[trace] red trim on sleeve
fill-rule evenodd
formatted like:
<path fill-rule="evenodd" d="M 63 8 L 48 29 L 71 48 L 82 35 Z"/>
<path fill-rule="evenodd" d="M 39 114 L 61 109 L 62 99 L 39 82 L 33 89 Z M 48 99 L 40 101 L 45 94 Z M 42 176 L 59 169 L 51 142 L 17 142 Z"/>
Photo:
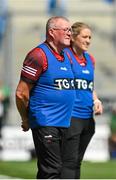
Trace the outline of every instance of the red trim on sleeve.
<path fill-rule="evenodd" d="M 25 81 L 33 83 L 40 77 L 41 73 L 45 71 L 46 70 L 48 65 L 47 63 L 47 59 L 45 54 L 41 48 L 37 48 L 37 47 L 33 49 L 27 54 L 27 55 L 24 61 L 23 66 L 21 72 L 21 79 L 25 80 Z"/>

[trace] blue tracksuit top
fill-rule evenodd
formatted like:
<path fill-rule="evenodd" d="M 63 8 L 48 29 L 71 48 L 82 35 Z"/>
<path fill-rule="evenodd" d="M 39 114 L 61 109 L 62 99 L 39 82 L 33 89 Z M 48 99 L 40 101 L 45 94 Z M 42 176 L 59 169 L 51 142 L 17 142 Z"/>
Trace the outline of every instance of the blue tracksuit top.
<path fill-rule="evenodd" d="M 69 53 L 73 63 L 72 67 L 74 74 L 75 79 L 74 81 L 76 92 L 76 97 L 72 113 L 72 117 L 84 119 L 87 119 L 93 117 L 93 95 L 94 77 L 94 68 L 90 55 L 86 52 L 84 52 L 84 57 L 86 58 L 86 62 L 87 62 L 85 66 L 81 66 L 77 61 L 74 56 L 72 51 L 68 48 L 67 49 L 66 47 L 65 52 L 67 51 Z"/>
<path fill-rule="evenodd" d="M 56 58 L 46 44 L 42 44 L 37 47 L 42 48 L 42 49 L 45 53 L 47 58 L 48 64 L 48 69 L 43 73 L 41 75 L 38 79 L 35 86 L 32 89 L 30 94 L 29 107 L 29 116 L 30 128 L 34 128 L 38 126 L 45 126 L 64 127 L 68 127 L 70 126 L 70 122 L 71 114 L 74 102 L 75 96 L 74 83 L 73 85 L 74 76 L 71 67 L 70 61 L 65 53 L 64 57 L 64 61 L 62 62 L 57 60 Z"/>

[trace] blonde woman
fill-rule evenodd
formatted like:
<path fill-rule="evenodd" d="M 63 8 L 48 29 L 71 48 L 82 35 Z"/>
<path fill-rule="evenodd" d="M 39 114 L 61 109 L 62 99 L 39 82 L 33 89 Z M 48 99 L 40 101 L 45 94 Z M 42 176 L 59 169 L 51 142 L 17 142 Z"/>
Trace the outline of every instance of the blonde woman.
<path fill-rule="evenodd" d="M 80 169 L 84 154 L 89 143 L 95 131 L 95 127 L 94 114 L 101 114 L 103 110 L 101 101 L 98 98 L 96 93 L 94 89 L 94 72 L 95 60 L 92 55 L 87 52 L 89 46 L 91 42 L 91 38 L 92 34 L 91 28 L 86 24 L 81 22 L 77 22 L 72 25 L 72 34 L 71 47 L 64 50 L 70 57 L 72 61 L 72 66 L 74 74 L 75 80 L 74 79 L 74 84 L 76 91 L 76 97 L 72 113 L 71 124 L 71 125 L 66 134 L 66 137 L 64 145 L 63 163 L 63 167 L 62 171 L 61 178 L 66 179 L 79 179 L 80 177 Z M 94 111 L 93 109 L 94 106 Z"/>

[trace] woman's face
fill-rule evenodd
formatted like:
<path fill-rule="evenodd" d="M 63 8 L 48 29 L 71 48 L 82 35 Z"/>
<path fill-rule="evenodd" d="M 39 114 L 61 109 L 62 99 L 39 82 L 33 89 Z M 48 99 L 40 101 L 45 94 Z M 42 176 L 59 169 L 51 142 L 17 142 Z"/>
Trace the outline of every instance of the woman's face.
<path fill-rule="evenodd" d="M 81 30 L 80 33 L 79 35 L 78 33 L 78 35 L 74 37 L 73 35 L 72 39 L 73 45 L 81 51 L 87 51 L 91 41 L 91 30 L 87 28 L 85 28 Z"/>

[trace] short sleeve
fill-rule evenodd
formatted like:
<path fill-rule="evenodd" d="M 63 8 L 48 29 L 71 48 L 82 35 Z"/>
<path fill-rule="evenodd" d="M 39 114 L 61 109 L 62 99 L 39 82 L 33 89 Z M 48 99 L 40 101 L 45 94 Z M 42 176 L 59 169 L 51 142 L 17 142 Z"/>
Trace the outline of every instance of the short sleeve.
<path fill-rule="evenodd" d="M 41 73 L 45 71 L 47 67 L 47 60 L 45 55 L 42 49 L 38 48 L 35 48 L 29 52 L 26 57 L 23 63 L 23 66 L 21 72 L 21 79 L 27 82 L 31 83 L 35 83 L 38 79 L 40 77 Z"/>

